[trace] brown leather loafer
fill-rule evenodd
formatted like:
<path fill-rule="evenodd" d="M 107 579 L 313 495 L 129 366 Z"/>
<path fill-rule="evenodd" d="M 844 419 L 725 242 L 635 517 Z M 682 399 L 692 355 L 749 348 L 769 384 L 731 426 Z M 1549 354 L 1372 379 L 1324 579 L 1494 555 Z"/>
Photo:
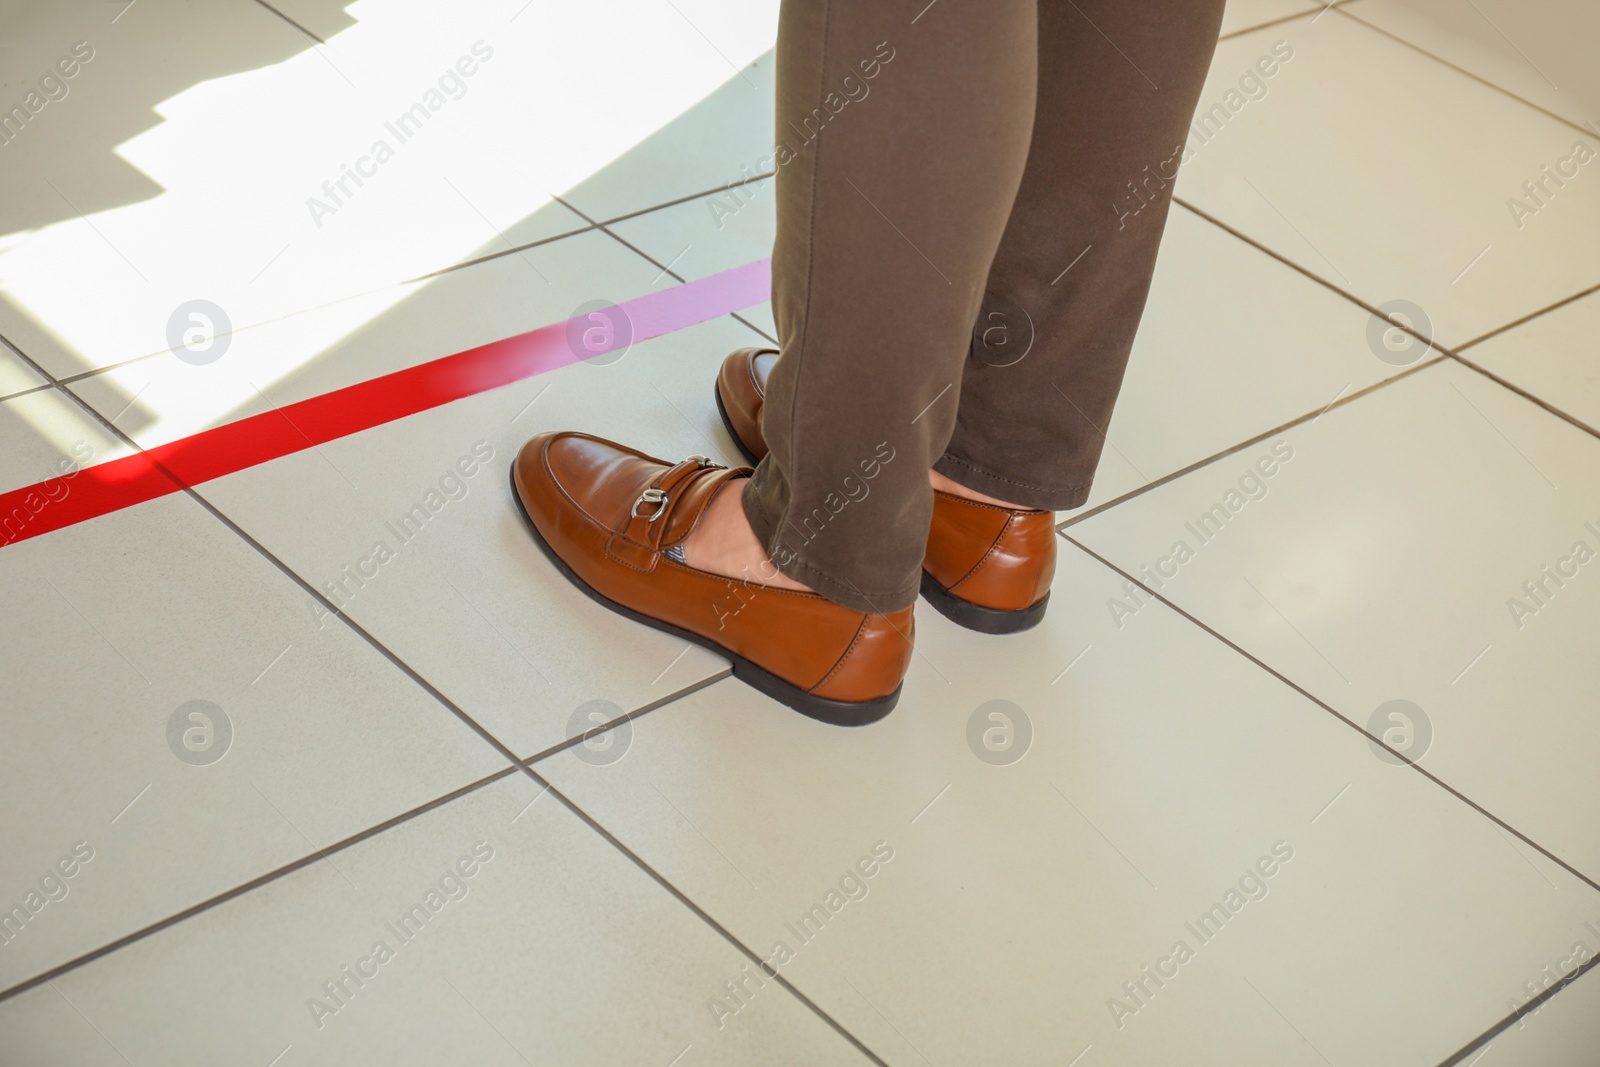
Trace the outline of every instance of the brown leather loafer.
<path fill-rule="evenodd" d="M 1052 512 L 1027 509 L 1006 509 L 935 490 L 935 500 L 921 583 L 921 594 L 945 616 L 968 629 L 995 634 L 1020 632 L 1036 625 L 1044 616 L 1056 562 L 1057 542 Z M 779 353 L 774 349 L 744 348 L 732 352 L 722 364 L 715 390 L 717 408 L 729 433 L 748 459 L 757 463 L 767 452 L 760 421 L 767 379 Z"/>
<path fill-rule="evenodd" d="M 734 676 L 805 715 L 836 725 L 861 725 L 882 718 L 895 706 L 912 652 L 912 609 L 884 615 L 853 611 L 814 594 L 736 580 L 687 566 L 681 549 L 717 490 L 749 474 L 749 468 L 729 469 L 698 456 L 673 464 L 586 434 L 563 432 L 537 435 L 523 447 L 511 468 L 512 490 L 539 545 L 567 578 L 596 601 L 625 616 L 716 651 L 732 660 Z"/>

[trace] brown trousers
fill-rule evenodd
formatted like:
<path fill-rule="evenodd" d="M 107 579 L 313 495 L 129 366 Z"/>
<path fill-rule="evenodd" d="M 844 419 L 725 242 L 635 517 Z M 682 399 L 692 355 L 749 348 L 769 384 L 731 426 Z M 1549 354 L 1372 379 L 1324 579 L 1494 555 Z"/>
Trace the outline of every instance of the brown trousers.
<path fill-rule="evenodd" d="M 1180 158 L 1218 33 L 1224 0 L 933 0 L 783 0 L 777 47 L 777 233 L 773 259 L 773 304 L 782 352 L 769 381 L 762 428 L 770 449 L 744 495 L 746 514 L 780 572 L 857 611 L 895 611 L 915 601 L 932 508 L 930 467 L 969 488 L 1026 506 L 1062 511 L 1085 502 L 1146 296 Z"/>

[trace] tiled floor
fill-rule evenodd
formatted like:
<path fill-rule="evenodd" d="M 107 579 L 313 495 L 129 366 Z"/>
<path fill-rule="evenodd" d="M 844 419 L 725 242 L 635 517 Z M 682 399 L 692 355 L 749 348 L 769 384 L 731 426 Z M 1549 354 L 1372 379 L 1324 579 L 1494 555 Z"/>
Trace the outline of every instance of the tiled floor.
<path fill-rule="evenodd" d="M 0 1064 L 590 1063 L 595 1064 L 1279 1064 L 1593 1067 L 1600 1055 L 1600 788 L 1600 577 L 1586 576 L 1600 537 L 1600 178 L 1577 177 L 1518 229 L 1504 200 L 1592 131 L 1583 108 L 1517 59 L 1443 29 L 1400 0 L 1242 0 L 1229 6 L 1203 110 L 1280 40 L 1294 57 L 1187 165 L 1093 497 L 1061 523 L 1063 561 L 1047 621 L 1024 636 L 979 638 L 918 607 L 918 654 L 896 713 L 859 731 L 821 727 L 731 680 L 721 658 L 598 609 L 549 568 L 510 507 L 504 464 L 531 433 L 572 426 L 675 454 L 735 458 L 708 394 L 721 354 L 775 333 L 766 304 L 637 343 L 621 357 L 565 366 L 0 548 L 5 736 L 0 771 Z M 770 253 L 774 2 L 580 5 L 404 0 L 73 0 L 9 13 L 0 65 L 27 78 L 88 49 L 69 86 L 0 151 L 0 492 L 42 482 L 69 495 L 72 472 L 567 318 L 587 302 L 632 300 L 756 261 Z M 322 188 L 452 70 L 436 115 L 335 205 Z M 224 358 L 200 366 L 170 353 L 172 309 L 199 297 L 224 310 Z M 1020 725 L 1009 762 L 978 759 L 968 726 L 994 700 Z M 397 540 L 393 521 L 432 498 L 427 525 Z M 348 575 L 381 541 L 397 551 L 362 582 Z M 1397 300 L 1422 339 L 1385 328 Z M 1226 929 L 1194 929 L 1220 902 Z"/>

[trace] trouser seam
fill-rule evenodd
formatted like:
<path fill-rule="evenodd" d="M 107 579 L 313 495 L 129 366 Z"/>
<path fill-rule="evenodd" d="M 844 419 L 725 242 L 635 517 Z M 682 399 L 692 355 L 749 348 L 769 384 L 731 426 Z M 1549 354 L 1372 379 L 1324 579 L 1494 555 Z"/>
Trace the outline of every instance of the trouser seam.
<path fill-rule="evenodd" d="M 822 144 L 820 130 L 812 149 L 812 161 L 807 190 L 809 201 L 807 242 L 806 247 L 807 267 L 804 296 L 804 313 L 793 355 L 796 361 L 787 421 L 791 463 L 802 455 L 799 438 L 800 429 L 796 415 L 804 370 L 803 357 L 808 339 L 814 302 L 812 298 L 816 258 L 816 220 L 818 208 L 817 182 Z M 827 0 L 823 9 L 816 99 L 820 101 L 825 96 L 828 73 L 827 62 L 831 20 L 831 0 Z M 792 490 L 793 482 L 790 472 L 784 471 L 784 484 Z"/>
<path fill-rule="evenodd" d="M 942 460 L 962 467 L 997 481 L 1027 489 L 1045 493 L 1071 493 L 1090 488 L 1093 483 L 1085 483 L 1064 487 L 1041 486 L 1005 477 L 968 461 L 946 454 Z"/>

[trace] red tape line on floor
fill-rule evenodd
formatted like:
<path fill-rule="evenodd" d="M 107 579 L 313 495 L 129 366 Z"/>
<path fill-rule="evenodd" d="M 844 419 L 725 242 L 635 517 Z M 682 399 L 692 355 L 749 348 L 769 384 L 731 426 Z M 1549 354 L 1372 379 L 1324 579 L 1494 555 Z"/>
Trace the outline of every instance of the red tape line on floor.
<path fill-rule="evenodd" d="M 624 347 L 766 302 L 770 293 L 770 260 L 765 259 L 618 304 L 632 330 L 610 328 L 609 337 L 583 333 L 603 326 L 586 317 L 578 317 L 326 393 L 80 470 L 75 474 L 0 493 L 0 547 L 35 537 L 337 439 Z M 581 349 L 569 342 L 570 330 L 595 340 Z"/>

